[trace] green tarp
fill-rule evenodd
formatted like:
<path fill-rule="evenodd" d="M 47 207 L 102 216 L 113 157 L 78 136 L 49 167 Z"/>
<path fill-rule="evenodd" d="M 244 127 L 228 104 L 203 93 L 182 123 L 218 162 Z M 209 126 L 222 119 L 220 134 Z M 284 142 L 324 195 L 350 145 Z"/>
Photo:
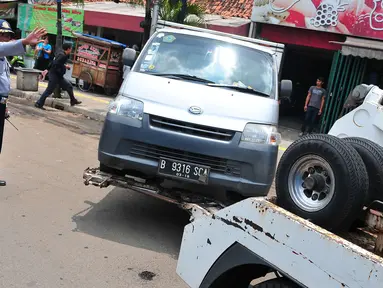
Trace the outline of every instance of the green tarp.
<path fill-rule="evenodd" d="M 49 34 L 57 34 L 57 11 L 56 6 L 30 5 L 32 4 L 19 4 L 18 9 L 18 15 L 17 28 L 24 31 L 31 31 L 37 27 L 42 27 L 46 28 Z M 83 32 L 84 10 L 80 9 L 75 9 L 62 7 L 62 16 L 63 36 L 73 37 L 72 32 Z"/>

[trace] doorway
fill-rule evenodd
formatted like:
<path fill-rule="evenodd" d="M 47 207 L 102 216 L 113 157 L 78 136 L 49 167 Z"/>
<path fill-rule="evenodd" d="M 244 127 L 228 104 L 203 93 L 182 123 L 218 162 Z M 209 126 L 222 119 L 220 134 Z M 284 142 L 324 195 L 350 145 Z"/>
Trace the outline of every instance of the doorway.
<path fill-rule="evenodd" d="M 283 101 L 280 106 L 280 116 L 279 120 L 280 126 L 299 130 L 301 126 L 304 116 L 304 107 L 305 101 L 309 88 L 316 83 L 318 77 L 325 77 L 325 90 L 327 81 L 329 78 L 334 51 L 301 46 L 291 45 L 286 45 L 283 65 L 281 79 L 290 79 L 293 83 L 293 90 L 291 96 L 291 101 Z"/>

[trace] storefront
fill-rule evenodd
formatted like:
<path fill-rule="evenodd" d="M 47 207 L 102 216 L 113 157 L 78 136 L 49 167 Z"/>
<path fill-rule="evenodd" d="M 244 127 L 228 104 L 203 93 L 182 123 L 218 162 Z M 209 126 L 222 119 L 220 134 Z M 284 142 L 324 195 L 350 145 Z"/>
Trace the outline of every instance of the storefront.
<path fill-rule="evenodd" d="M 134 45 L 139 45 L 142 43 L 143 29 L 140 24 L 145 18 L 145 9 L 143 5 L 126 5 L 126 3 L 116 3 L 112 1 L 95 1 L 85 0 L 83 4 L 82 27 L 82 32 L 88 34 L 105 38 L 123 43 L 130 47 Z M 235 34 L 243 36 L 248 36 L 249 29 L 252 0 L 246 0 L 246 5 L 238 5 L 237 1 L 232 0 L 228 1 L 224 6 L 216 5 L 220 0 L 215 1 L 208 1 L 207 11 L 208 15 L 204 15 L 204 28 Z M 41 10 L 37 13 L 45 17 L 45 12 L 55 10 L 56 4 L 56 0 L 28 0 L 28 4 L 21 4 L 22 10 L 18 15 L 19 22 L 18 26 L 25 26 L 24 16 L 29 14 L 32 6 L 36 8 L 32 11 Z M 77 10 L 78 6 L 73 2 L 67 1 L 63 1 L 63 10 Z M 56 24 L 52 22 L 52 35 L 55 34 Z M 19 28 L 25 32 L 26 27 Z M 43 6 L 46 10 L 42 12 Z"/>
<path fill-rule="evenodd" d="M 145 18 L 145 11 L 144 6 L 138 5 L 127 5 L 124 3 L 117 4 L 111 1 L 103 2 L 97 2 L 86 1 L 84 7 L 85 14 L 84 19 L 84 32 L 96 36 L 102 37 L 123 43 L 131 47 L 135 44 L 141 45 L 143 29 L 140 24 Z M 227 17 L 223 17 L 219 15 L 204 15 L 204 28 L 244 36 L 248 36 L 250 21 L 249 19 Z M 229 0 L 233 5 L 238 2 Z M 221 12 L 215 10 L 212 12 Z M 250 12 L 251 14 L 251 5 Z"/>
<path fill-rule="evenodd" d="M 379 80 L 383 77 L 382 53 L 377 53 L 383 48 L 383 17 L 382 0 L 368 1 L 352 0 L 348 1 L 336 0 L 294 0 L 287 6 L 282 5 L 287 1 L 279 0 L 269 1 L 255 0 L 252 15 L 252 21 L 256 23 L 256 36 L 269 40 L 286 44 L 285 62 L 282 69 L 282 77 L 293 80 L 294 88 L 292 99 L 292 106 L 281 117 L 299 118 L 303 116 L 303 108 L 308 89 L 316 80 L 320 76 L 325 77 L 328 96 L 326 100 L 326 108 L 320 120 L 319 131 L 326 133 L 336 120 L 346 112 L 343 107 L 346 98 L 353 88 L 360 83 L 375 84 L 380 85 L 383 89 L 383 81 Z"/>

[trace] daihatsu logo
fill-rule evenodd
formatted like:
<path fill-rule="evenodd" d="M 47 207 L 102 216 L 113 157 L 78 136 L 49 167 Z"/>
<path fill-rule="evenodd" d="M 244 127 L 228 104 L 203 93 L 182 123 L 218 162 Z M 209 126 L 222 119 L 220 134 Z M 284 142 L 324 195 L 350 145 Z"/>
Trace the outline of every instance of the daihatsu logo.
<path fill-rule="evenodd" d="M 203 113 L 202 109 L 200 107 L 196 106 L 192 106 L 189 108 L 189 112 L 195 115 L 199 115 Z"/>

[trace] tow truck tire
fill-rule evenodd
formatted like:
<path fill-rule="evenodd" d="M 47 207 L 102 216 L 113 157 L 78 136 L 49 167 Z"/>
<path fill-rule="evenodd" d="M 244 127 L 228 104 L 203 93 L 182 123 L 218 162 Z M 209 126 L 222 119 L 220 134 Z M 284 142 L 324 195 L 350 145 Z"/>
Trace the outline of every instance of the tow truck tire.
<path fill-rule="evenodd" d="M 286 278 L 278 278 L 276 279 L 268 280 L 259 284 L 255 285 L 254 288 L 301 288 L 301 286 L 300 286 Z"/>
<path fill-rule="evenodd" d="M 366 167 L 361 157 L 352 145 L 335 136 L 320 134 L 313 134 L 301 138 L 290 145 L 283 155 L 279 163 L 276 175 L 276 184 L 277 204 L 281 207 L 330 231 L 343 231 L 349 229 L 353 222 L 362 210 L 368 193 L 369 181 Z"/>
<path fill-rule="evenodd" d="M 383 147 L 375 143 L 370 140 L 364 138 L 354 137 L 350 137 L 348 138 L 343 138 L 343 140 L 352 145 L 361 157 L 366 167 L 369 177 L 369 190 L 368 197 L 366 205 L 370 205 L 373 201 L 378 200 L 383 201 Z"/>

